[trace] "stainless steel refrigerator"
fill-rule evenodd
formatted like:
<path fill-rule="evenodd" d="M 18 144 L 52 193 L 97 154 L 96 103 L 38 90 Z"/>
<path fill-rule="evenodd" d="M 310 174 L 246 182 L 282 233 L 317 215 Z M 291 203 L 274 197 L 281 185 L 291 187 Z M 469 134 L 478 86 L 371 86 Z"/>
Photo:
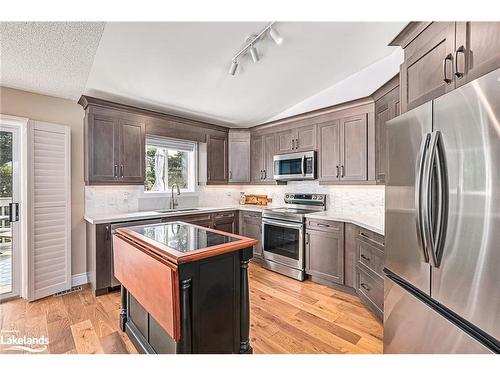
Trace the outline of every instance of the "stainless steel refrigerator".
<path fill-rule="evenodd" d="M 500 353 L 500 73 L 499 69 L 419 107 L 405 113 L 387 123 L 387 149 L 388 163 L 386 186 L 386 247 L 384 301 L 384 353 Z"/>

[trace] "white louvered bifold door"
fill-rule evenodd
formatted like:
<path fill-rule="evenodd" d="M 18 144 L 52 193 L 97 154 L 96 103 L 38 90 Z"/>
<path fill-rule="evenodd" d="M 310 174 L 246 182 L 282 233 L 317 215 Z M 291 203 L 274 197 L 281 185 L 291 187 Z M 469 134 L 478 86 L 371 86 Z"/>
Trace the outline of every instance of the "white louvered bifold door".
<path fill-rule="evenodd" d="M 29 300 L 35 300 L 71 288 L 71 215 L 70 130 L 67 126 L 31 121 L 29 129 L 30 198 L 29 247 Z"/>

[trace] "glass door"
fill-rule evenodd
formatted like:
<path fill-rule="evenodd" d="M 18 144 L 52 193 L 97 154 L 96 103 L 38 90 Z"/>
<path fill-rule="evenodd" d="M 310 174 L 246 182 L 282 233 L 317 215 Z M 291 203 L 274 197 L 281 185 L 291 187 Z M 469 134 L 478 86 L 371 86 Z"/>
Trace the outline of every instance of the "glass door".
<path fill-rule="evenodd" d="M 19 181 L 20 173 L 20 154 L 19 150 L 20 144 L 20 132 L 19 127 L 4 124 L 0 124 L 0 299 L 15 297 L 19 295 L 20 265 L 19 221 L 20 209 L 19 203 L 20 193 L 20 185 Z"/>

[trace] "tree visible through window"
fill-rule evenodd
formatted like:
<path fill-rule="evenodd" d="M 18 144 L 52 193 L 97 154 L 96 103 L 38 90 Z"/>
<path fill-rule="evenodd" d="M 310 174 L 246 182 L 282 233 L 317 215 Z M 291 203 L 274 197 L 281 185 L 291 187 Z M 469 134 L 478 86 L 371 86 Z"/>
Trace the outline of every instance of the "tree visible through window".
<path fill-rule="evenodd" d="M 170 190 L 174 184 L 178 184 L 180 189 L 186 191 L 194 191 L 195 162 L 194 161 L 194 144 L 190 143 L 183 144 L 175 141 L 154 139 L 146 141 L 146 173 L 145 190 L 151 192 L 157 191 L 158 192 Z"/>

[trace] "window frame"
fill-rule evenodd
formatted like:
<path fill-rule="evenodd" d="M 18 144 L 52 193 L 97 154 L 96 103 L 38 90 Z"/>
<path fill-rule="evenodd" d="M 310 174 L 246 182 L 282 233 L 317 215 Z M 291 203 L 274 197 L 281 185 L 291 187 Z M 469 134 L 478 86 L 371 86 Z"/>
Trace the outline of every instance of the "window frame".
<path fill-rule="evenodd" d="M 196 142 L 185 140 L 166 137 L 147 135 L 145 142 L 145 159 L 148 147 L 162 147 L 168 150 L 170 149 L 181 150 L 192 152 L 192 156 L 189 157 L 188 165 L 188 171 L 191 171 L 189 164 L 192 164 L 192 174 L 188 174 L 188 189 L 182 188 L 180 190 L 183 195 L 192 195 L 197 194 L 198 186 L 197 182 L 198 180 L 198 145 Z M 171 196 L 171 191 L 169 189 L 162 191 L 147 191 L 145 184 L 142 192 L 143 196 Z M 145 170 L 145 176 L 147 173 Z"/>

